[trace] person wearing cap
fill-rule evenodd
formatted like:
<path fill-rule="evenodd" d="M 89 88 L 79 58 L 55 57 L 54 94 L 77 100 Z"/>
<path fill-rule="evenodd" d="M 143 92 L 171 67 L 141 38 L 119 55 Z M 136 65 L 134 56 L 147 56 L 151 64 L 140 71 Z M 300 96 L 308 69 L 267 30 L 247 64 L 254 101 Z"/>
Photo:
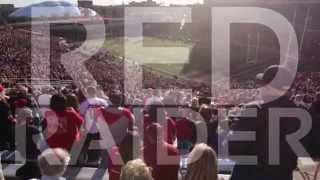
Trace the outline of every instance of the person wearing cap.
<path fill-rule="evenodd" d="M 272 129 L 269 129 L 269 121 L 273 121 L 275 119 L 270 119 L 269 110 L 272 108 L 294 108 L 295 104 L 290 99 L 288 90 L 291 86 L 290 81 L 293 77 L 289 70 L 282 66 L 271 66 L 263 73 L 256 76 L 266 88 L 260 92 L 261 100 L 250 103 L 244 106 L 241 114 L 249 113 L 245 111 L 248 110 L 257 109 L 257 117 L 248 117 L 242 116 L 230 127 L 232 131 L 243 132 L 251 131 L 255 133 L 256 141 L 229 141 L 229 150 L 230 156 L 257 156 L 257 161 L 256 165 L 244 165 L 239 162 L 234 168 L 231 180 L 292 180 L 293 178 L 292 172 L 297 166 L 297 157 L 289 145 L 286 140 L 286 136 L 295 132 L 300 128 L 300 123 L 298 119 L 285 117 L 280 120 L 280 137 L 273 137 L 278 133 L 273 133 Z M 270 165 L 269 160 L 269 138 L 279 139 L 280 151 L 279 153 L 280 157 L 280 163 L 275 165 Z M 277 73 L 281 76 L 280 80 L 274 80 Z"/>
<path fill-rule="evenodd" d="M 10 100 L 13 114 L 15 114 L 15 112 L 17 108 L 26 107 L 31 108 L 33 112 L 33 123 L 38 126 L 39 125 L 41 124 L 41 119 L 40 117 L 41 113 L 37 102 L 33 94 L 29 91 L 33 90 L 31 88 L 21 84 L 17 84 L 15 89 L 16 93 L 15 96 L 11 96 Z"/>

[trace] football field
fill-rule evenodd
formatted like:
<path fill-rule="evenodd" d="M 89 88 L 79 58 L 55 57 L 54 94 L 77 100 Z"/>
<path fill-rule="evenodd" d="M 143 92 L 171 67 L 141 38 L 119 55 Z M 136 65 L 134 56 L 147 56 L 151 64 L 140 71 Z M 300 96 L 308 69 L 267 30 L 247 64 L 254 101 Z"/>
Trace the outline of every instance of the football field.
<path fill-rule="evenodd" d="M 168 63 L 164 64 L 160 64 L 158 60 L 160 56 L 161 57 L 172 59 L 182 59 L 188 62 L 189 54 L 179 48 L 181 47 L 185 47 L 191 50 L 192 44 L 191 42 L 187 42 L 163 39 L 158 38 L 154 37 L 144 37 L 143 42 L 143 47 L 168 47 L 172 48 L 172 53 L 165 53 L 160 50 L 149 51 L 145 52 L 145 51 L 134 39 L 129 41 L 124 42 L 124 37 L 116 37 L 114 38 L 110 38 L 106 39 L 104 46 L 108 51 L 115 55 L 119 57 L 125 57 L 125 52 L 124 43 L 126 43 L 126 59 L 134 61 L 139 62 L 145 59 L 152 63 L 144 65 L 148 68 L 151 68 L 155 70 L 167 73 L 174 75 L 179 75 L 184 65 L 182 64 L 170 64 Z"/>

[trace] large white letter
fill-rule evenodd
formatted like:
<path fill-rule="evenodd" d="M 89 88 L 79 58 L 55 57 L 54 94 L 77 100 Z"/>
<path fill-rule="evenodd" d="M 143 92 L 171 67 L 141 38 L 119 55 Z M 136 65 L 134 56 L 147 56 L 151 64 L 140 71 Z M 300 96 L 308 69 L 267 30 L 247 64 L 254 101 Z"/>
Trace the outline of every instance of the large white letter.
<path fill-rule="evenodd" d="M 275 108 L 269 110 L 269 165 L 279 165 L 280 163 L 280 122 L 281 118 L 295 118 L 300 120 L 300 128 L 296 132 L 286 136 L 286 140 L 292 149 L 298 157 L 310 157 L 310 156 L 303 146 L 300 141 L 304 137 L 311 131 L 312 125 L 312 118 L 309 113 L 305 110 L 300 108 Z M 289 121 L 286 125 L 290 125 Z"/>

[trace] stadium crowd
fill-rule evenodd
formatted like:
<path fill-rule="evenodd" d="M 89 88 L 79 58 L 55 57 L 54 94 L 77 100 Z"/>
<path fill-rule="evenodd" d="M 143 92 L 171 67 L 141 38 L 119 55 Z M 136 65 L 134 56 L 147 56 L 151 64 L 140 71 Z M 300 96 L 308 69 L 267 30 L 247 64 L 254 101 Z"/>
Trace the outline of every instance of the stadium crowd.
<path fill-rule="evenodd" d="M 202 83 L 175 77 L 170 77 L 148 70 L 144 71 L 144 87 L 151 88 L 192 89 L 192 95 L 170 91 L 164 94 L 151 91 L 145 94 L 135 91 L 126 94 L 122 93 L 124 77 L 122 60 L 115 61 L 116 57 L 106 52 L 101 52 L 91 58 L 85 63 L 86 67 L 98 83 L 94 85 L 80 69 L 72 69 L 84 82 L 80 88 L 74 83 L 50 86 L 46 85 L 34 87 L 30 84 L 31 70 L 36 71 L 38 75 L 46 74 L 47 69 L 40 64 L 31 65 L 31 58 L 39 59 L 43 58 L 47 51 L 41 43 L 37 44 L 36 53 L 31 54 L 30 33 L 9 28 L 2 31 L 0 35 L 0 75 L 1 79 L 0 94 L 0 150 L 18 150 L 27 160 L 24 166 L 17 171 L 17 176 L 23 179 L 32 178 L 52 179 L 61 176 L 72 159 L 76 159 L 76 164 L 96 165 L 103 168 L 107 168 L 111 180 L 126 180 L 135 177 L 147 180 L 175 180 L 179 178 L 186 180 L 213 180 L 218 179 L 217 152 L 220 147 L 218 136 L 226 138 L 229 131 L 226 127 L 231 121 L 232 117 L 239 115 L 241 108 L 241 104 L 254 100 L 260 93 L 250 90 L 259 86 L 254 80 L 241 83 L 234 80 L 231 84 L 231 88 L 248 88 L 247 92 L 243 94 L 233 94 L 222 88 L 217 90 L 218 94 L 215 98 L 210 97 L 210 87 Z M 315 116 L 319 116 L 320 109 L 320 73 L 299 73 L 290 91 L 290 98 L 296 105 L 309 111 Z M 59 43 L 59 39 L 53 39 L 51 43 L 50 78 L 61 81 L 72 80 L 59 60 L 61 54 L 72 48 Z M 197 144 L 197 135 L 196 128 L 207 127 L 208 136 L 202 144 Z M 53 166 L 48 159 L 55 155 L 64 163 Z M 169 108 L 163 105 L 168 102 L 178 108 L 171 114 Z M 89 149 L 92 140 L 100 140 L 95 149 Z M 74 157 L 74 151 L 78 146 L 82 147 L 79 157 Z M 188 155 L 186 168 L 181 163 L 184 154 Z M 27 135 L 16 136 L 15 132 L 23 132 Z M 185 111 L 183 107 L 190 108 L 193 112 Z M 124 103 L 126 97 L 132 104 Z M 222 106 L 230 105 L 224 112 Z M 157 163 L 159 159 L 164 160 L 162 164 Z M 39 36 L 40 42 L 46 42 Z M 161 152 L 168 152 L 168 157 Z"/>

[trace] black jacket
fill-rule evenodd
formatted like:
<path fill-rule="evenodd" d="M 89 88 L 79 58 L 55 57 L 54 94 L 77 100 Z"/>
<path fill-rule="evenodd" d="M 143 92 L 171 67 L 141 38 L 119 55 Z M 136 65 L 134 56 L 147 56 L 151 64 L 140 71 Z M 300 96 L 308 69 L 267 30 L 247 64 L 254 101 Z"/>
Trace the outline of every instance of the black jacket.
<path fill-rule="evenodd" d="M 14 123 L 11 121 L 9 117 L 10 117 L 11 113 L 9 105 L 5 100 L 0 100 L 0 150 L 6 149 L 7 151 L 8 149 L 13 150 L 14 148 Z"/>
<path fill-rule="evenodd" d="M 269 121 L 271 121 L 269 111 L 272 108 L 296 108 L 294 104 L 285 96 L 272 102 L 264 104 L 257 102 L 250 103 L 244 107 L 242 114 L 244 114 L 247 110 L 252 108 L 257 110 L 257 117 L 239 117 L 239 120 L 234 123 L 231 127 L 231 131 L 252 131 L 256 132 L 256 141 L 240 142 L 229 142 L 229 154 L 237 156 L 241 155 L 248 156 L 258 156 L 258 161 L 257 165 L 236 165 L 234 169 L 234 174 L 232 180 L 243 179 L 249 180 L 267 179 L 280 179 L 284 177 L 292 176 L 292 171 L 297 167 L 297 157 L 289 145 L 286 140 L 286 135 L 296 132 L 300 127 L 300 123 L 297 118 L 285 117 L 280 119 L 280 127 L 279 136 L 276 135 L 275 127 L 269 127 Z M 277 139 L 280 139 L 280 153 L 280 164 L 276 165 L 269 165 L 269 139 L 272 141 Z"/>

